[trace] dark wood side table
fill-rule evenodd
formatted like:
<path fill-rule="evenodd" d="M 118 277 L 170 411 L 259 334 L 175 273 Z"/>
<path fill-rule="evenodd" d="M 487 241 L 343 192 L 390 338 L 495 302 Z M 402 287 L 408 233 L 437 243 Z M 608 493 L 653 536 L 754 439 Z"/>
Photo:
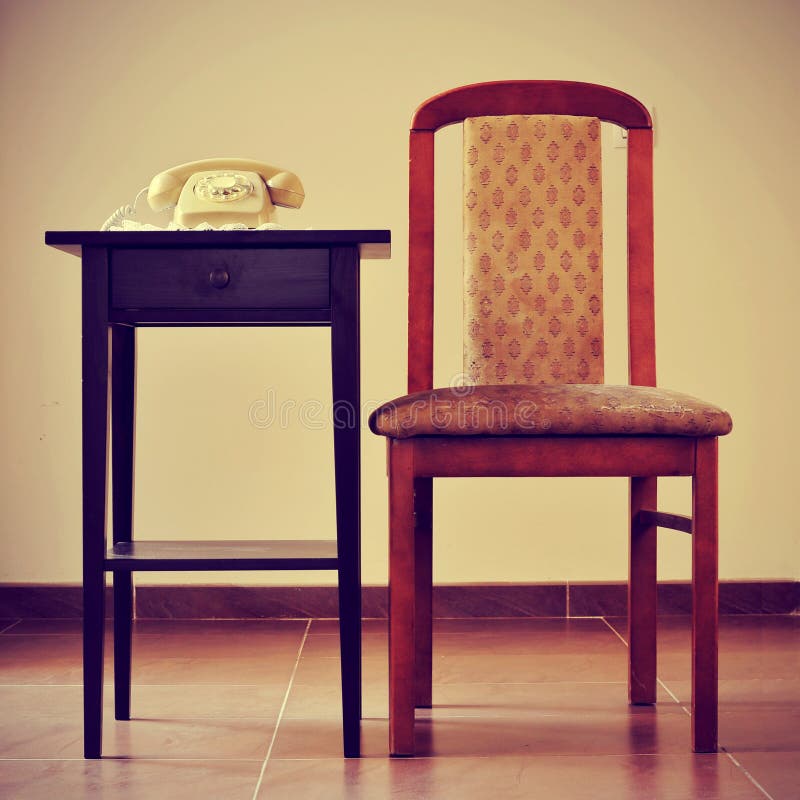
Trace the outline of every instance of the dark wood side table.
<path fill-rule="evenodd" d="M 105 572 L 113 572 L 115 719 L 130 720 L 132 571 L 319 569 L 337 569 L 340 612 L 344 754 L 349 757 L 360 756 L 361 678 L 359 280 L 360 258 L 389 258 L 390 231 L 275 231 L 219 232 L 46 232 L 45 243 L 82 258 L 83 577 L 84 751 L 86 758 L 100 758 L 102 745 L 103 640 L 105 609 Z M 331 326 L 332 385 L 337 536 L 335 540 L 273 541 L 135 541 L 132 520 L 136 350 L 135 329 L 140 326 L 233 326 Z M 106 537 L 109 418 L 112 465 L 113 545 L 108 550 Z"/>

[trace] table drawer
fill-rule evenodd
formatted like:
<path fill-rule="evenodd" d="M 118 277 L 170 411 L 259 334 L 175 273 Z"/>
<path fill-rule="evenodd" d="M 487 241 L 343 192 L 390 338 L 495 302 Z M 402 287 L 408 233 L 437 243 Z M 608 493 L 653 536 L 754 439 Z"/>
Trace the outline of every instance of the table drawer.
<path fill-rule="evenodd" d="M 171 248 L 148 250 L 119 248 L 113 251 L 111 258 L 111 305 L 117 309 L 169 309 L 327 308 L 330 304 L 328 249 L 189 249 Z"/>

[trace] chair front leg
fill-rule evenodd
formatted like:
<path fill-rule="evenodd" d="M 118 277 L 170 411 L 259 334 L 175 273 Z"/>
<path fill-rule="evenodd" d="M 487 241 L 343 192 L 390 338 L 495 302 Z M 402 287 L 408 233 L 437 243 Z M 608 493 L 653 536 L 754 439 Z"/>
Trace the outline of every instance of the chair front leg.
<path fill-rule="evenodd" d="M 657 510 L 657 477 L 633 477 L 630 481 L 630 550 L 628 596 L 629 688 L 629 703 L 633 705 L 652 704 L 656 702 L 656 659 L 657 601 L 657 529 L 655 524 L 643 525 L 638 519 L 638 512 L 644 509 Z"/>
<path fill-rule="evenodd" d="M 693 591 L 692 624 L 692 739 L 694 752 L 713 752 L 717 751 L 718 687 L 718 444 L 716 437 L 697 439 L 695 472 L 693 476 L 693 533 L 692 585 Z"/>
<path fill-rule="evenodd" d="M 413 442 L 388 439 L 389 509 L 389 740 L 390 754 L 394 756 L 414 755 L 415 677 L 415 563 Z"/>
<path fill-rule="evenodd" d="M 428 477 L 414 479 L 415 566 L 415 683 L 416 687 L 415 706 L 429 709 L 432 705 L 432 523 L 433 479 Z"/>

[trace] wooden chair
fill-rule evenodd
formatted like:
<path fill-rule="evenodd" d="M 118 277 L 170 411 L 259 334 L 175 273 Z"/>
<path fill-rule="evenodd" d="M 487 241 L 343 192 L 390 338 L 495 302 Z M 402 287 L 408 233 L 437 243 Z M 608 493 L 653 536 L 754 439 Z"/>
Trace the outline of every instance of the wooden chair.
<path fill-rule="evenodd" d="M 414 117 L 410 137 L 408 394 L 379 407 L 369 419 L 372 432 L 387 437 L 390 533 L 390 754 L 413 755 L 415 707 L 431 706 L 432 484 L 433 477 L 518 476 L 624 476 L 630 478 L 629 703 L 654 704 L 656 699 L 656 528 L 665 526 L 693 535 L 692 742 L 696 753 L 717 749 L 717 437 L 731 431 L 729 414 L 703 401 L 656 387 L 653 273 L 652 128 L 647 108 L 633 98 L 614 89 L 583 83 L 547 81 L 510 81 L 471 85 L 445 92 L 421 104 Z M 473 387 L 433 389 L 434 133 L 453 122 L 464 124 L 465 368 Z M 628 242 L 629 387 L 603 384 L 602 249 L 600 194 L 600 120 L 628 130 L 627 224 Z M 657 511 L 657 478 L 660 474 L 692 477 L 693 517 Z"/>

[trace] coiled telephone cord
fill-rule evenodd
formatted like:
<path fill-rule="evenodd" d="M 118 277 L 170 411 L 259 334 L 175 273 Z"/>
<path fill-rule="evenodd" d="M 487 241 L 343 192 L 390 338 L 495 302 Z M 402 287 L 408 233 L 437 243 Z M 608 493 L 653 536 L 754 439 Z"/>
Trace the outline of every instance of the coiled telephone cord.
<path fill-rule="evenodd" d="M 107 231 L 113 227 L 121 227 L 124 220 L 129 220 L 136 216 L 136 207 L 142 194 L 146 193 L 149 187 L 144 187 L 138 193 L 132 205 L 124 205 L 119 207 L 105 222 L 101 227 L 101 231 Z"/>

